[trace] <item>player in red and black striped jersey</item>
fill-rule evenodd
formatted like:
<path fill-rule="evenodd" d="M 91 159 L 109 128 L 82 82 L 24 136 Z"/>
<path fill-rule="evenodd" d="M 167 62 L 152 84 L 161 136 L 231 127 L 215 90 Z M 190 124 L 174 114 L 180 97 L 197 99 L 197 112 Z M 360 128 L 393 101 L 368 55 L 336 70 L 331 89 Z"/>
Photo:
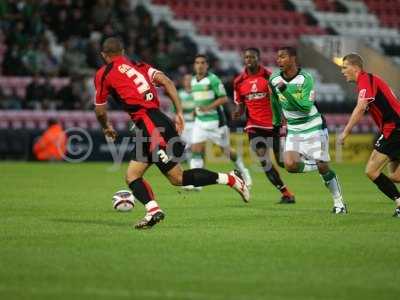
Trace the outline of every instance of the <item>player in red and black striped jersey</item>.
<path fill-rule="evenodd" d="M 271 148 L 274 150 L 276 161 L 279 162 L 279 151 L 280 147 L 279 142 L 279 127 L 274 128 L 272 120 L 273 118 L 270 99 L 269 97 L 270 93 L 268 82 L 271 73 L 259 63 L 260 54 L 260 50 L 256 48 L 249 48 L 244 51 L 244 60 L 245 70 L 234 79 L 234 100 L 236 108 L 232 115 L 233 119 L 238 119 L 246 110 L 247 122 L 245 129 L 248 135 L 251 148 L 256 154 L 265 173 L 270 182 L 283 194 L 279 203 L 289 204 L 295 202 L 295 198 L 283 182 L 278 171 L 273 164 L 269 156 L 269 151 Z"/>
<path fill-rule="evenodd" d="M 161 72 L 146 64 L 134 62 L 125 57 L 122 42 L 116 38 L 109 38 L 104 41 L 101 54 L 107 64 L 98 70 L 95 77 L 95 86 L 96 90 L 95 107 L 96 116 L 103 129 L 105 137 L 114 141 L 117 135 L 107 117 L 107 100 L 110 95 L 122 104 L 123 108 L 130 116 L 136 127 L 136 135 L 133 139 L 135 147 L 132 153 L 132 157 L 127 170 L 126 181 L 136 199 L 144 204 L 147 212 L 144 218 L 134 227 L 138 229 L 149 228 L 164 219 L 164 214 L 156 201 L 150 185 L 142 177 L 153 162 L 173 185 L 184 185 L 203 186 L 215 184 L 222 184 L 230 186 L 237 191 L 245 202 L 249 201 L 250 196 L 246 185 L 240 174 L 235 171 L 228 173 L 216 173 L 200 168 L 183 171 L 179 163 L 184 147 L 178 134 L 183 130 L 184 122 L 181 103 L 176 88 L 170 79 Z M 159 109 L 159 102 L 155 85 L 163 86 L 167 94 L 175 106 L 176 114 L 175 124 L 164 114 Z"/>
<path fill-rule="evenodd" d="M 400 193 L 395 184 L 400 182 L 400 102 L 386 82 L 374 74 L 368 73 L 363 70 L 363 59 L 357 54 L 352 53 L 345 56 L 343 60 L 342 72 L 348 81 L 354 81 L 357 83 L 358 97 L 357 104 L 340 138 L 342 145 L 353 128 L 362 117 L 368 110 L 382 134 L 375 144 L 375 148 L 370 157 L 366 167 L 366 174 L 377 186 L 382 192 L 396 203 L 395 217 L 400 217 Z M 389 176 L 383 175 L 382 171 L 387 164 L 389 167 Z"/>

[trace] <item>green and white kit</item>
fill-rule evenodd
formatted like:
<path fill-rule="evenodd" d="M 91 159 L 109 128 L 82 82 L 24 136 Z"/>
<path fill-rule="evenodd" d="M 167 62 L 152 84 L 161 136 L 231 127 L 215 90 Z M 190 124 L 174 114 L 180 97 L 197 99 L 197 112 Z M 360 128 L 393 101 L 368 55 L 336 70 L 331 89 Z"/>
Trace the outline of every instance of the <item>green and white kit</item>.
<path fill-rule="evenodd" d="M 222 105 L 212 110 L 203 113 L 199 108 L 208 106 L 213 103 L 216 99 L 226 96 L 226 92 L 222 82 L 215 74 L 209 72 L 206 77 L 199 80 L 194 75 L 191 82 L 192 94 L 195 106 L 195 119 L 193 129 L 191 142 L 192 144 L 204 142 L 210 140 L 221 147 L 225 147 L 229 146 L 229 130 L 226 121 Z"/>
<path fill-rule="evenodd" d="M 330 161 L 329 152 L 329 137 L 324 120 L 314 103 L 315 98 L 314 83 L 312 76 L 300 68 L 296 76 L 290 79 L 285 79 L 281 72 L 277 72 L 272 75 L 270 79 L 270 84 L 272 91 L 271 101 L 272 99 L 273 121 L 273 125 L 280 125 L 282 113 L 287 122 L 288 133 L 285 144 L 285 151 L 296 151 L 309 160 Z M 286 84 L 286 89 L 282 92 L 277 88 L 281 81 Z"/>
<path fill-rule="evenodd" d="M 193 97 L 191 92 L 189 92 L 183 89 L 179 89 L 181 90 L 178 90 L 178 94 L 181 101 L 185 123 L 185 126 L 183 131 L 181 135 L 181 137 L 186 144 L 190 144 L 191 140 L 194 122 L 194 113 L 195 105 Z"/>

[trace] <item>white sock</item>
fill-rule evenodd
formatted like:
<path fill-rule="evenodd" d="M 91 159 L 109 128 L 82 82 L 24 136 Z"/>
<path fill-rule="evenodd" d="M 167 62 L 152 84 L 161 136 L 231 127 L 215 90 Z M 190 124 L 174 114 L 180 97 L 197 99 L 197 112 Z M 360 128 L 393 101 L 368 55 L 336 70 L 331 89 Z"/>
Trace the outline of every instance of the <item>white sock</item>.
<path fill-rule="evenodd" d="M 149 201 L 146 205 L 145 203 L 145 206 L 147 213 L 152 214 L 152 215 L 157 212 L 161 210 L 158 204 L 155 200 L 153 200 Z"/>
<path fill-rule="evenodd" d="M 344 207 L 343 199 L 339 181 L 337 177 L 336 174 L 334 178 L 327 182 L 325 182 L 325 184 L 329 190 L 332 195 L 334 206 L 339 207 Z"/>
<path fill-rule="evenodd" d="M 190 161 L 190 167 L 191 169 L 198 168 L 203 168 L 204 164 L 204 162 L 203 158 L 199 158 L 195 157 L 197 158 L 192 158 Z"/>
<path fill-rule="evenodd" d="M 236 168 L 240 170 L 242 173 L 246 168 L 241 157 L 238 154 L 237 157 L 236 161 L 234 161 Z"/>
<path fill-rule="evenodd" d="M 219 184 L 227 185 L 229 181 L 228 178 L 228 174 L 224 173 L 218 173 L 218 177 L 217 182 Z"/>
<path fill-rule="evenodd" d="M 396 198 L 398 199 L 395 199 L 395 203 L 398 208 L 400 208 L 400 198 Z"/>

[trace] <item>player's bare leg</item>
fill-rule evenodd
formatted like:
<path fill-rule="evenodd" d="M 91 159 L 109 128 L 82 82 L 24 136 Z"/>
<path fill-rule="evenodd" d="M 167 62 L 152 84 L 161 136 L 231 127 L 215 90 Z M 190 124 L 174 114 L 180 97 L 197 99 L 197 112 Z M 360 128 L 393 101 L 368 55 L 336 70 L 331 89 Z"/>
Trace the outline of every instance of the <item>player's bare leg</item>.
<path fill-rule="evenodd" d="M 247 186 L 250 188 L 252 184 L 252 181 L 250 173 L 248 169 L 244 165 L 242 157 L 239 155 L 237 153 L 234 149 L 230 147 L 226 147 L 226 148 L 221 147 L 221 149 L 229 158 L 235 165 L 235 166 L 242 174 Z"/>
<path fill-rule="evenodd" d="M 302 157 L 299 152 L 293 151 L 287 151 L 285 152 L 284 153 L 284 165 L 286 170 L 291 173 L 301 173 L 314 171 L 318 169 L 317 163 L 315 161 L 311 160 L 307 160 Z"/>
<path fill-rule="evenodd" d="M 325 184 L 332 196 L 334 204 L 332 211 L 332 213 L 337 214 L 347 214 L 347 209 L 343 199 L 343 196 L 340 183 L 338 178 L 335 172 L 330 168 L 328 162 L 319 161 L 317 162 L 318 170 Z"/>
<path fill-rule="evenodd" d="M 386 165 L 390 162 L 390 158 L 386 155 L 375 150 L 373 150 L 369 159 L 365 170 L 366 174 L 377 186 L 384 194 L 395 202 L 396 206 L 394 217 L 400 217 L 400 193 L 394 182 L 390 177 L 396 179 L 398 178 L 398 167 L 393 163 L 390 167 L 392 172 L 389 177 L 382 172 Z"/>
<path fill-rule="evenodd" d="M 293 193 L 291 193 L 283 182 L 277 169 L 273 164 L 270 157 L 270 153 L 268 148 L 258 147 L 255 152 L 268 180 L 283 194 L 279 203 L 284 204 L 295 204 L 295 198 Z"/>
<path fill-rule="evenodd" d="M 144 180 L 143 177 L 144 174 L 150 165 L 146 163 L 142 162 L 134 161 L 130 161 L 126 174 L 126 182 L 136 199 L 144 205 L 146 210 L 146 214 L 144 218 L 138 222 L 135 226 L 136 229 L 146 229 L 150 228 L 163 219 L 165 215 L 164 214 L 155 200 L 154 194 L 149 183 Z"/>
<path fill-rule="evenodd" d="M 210 185 L 218 184 L 227 185 L 236 190 L 241 196 L 243 201 L 247 203 L 250 199 L 250 194 L 248 189 L 242 177 L 237 173 L 233 171 L 228 173 L 217 173 L 206 169 L 198 168 L 186 170 L 183 170 L 181 166 L 178 164 L 165 174 L 169 181 L 174 185 L 179 186 L 183 186 L 192 185 L 196 187 L 200 187 Z"/>
<path fill-rule="evenodd" d="M 389 175 L 388 177 L 395 183 L 400 183 L 400 161 L 390 161 L 388 165 L 389 171 Z"/>

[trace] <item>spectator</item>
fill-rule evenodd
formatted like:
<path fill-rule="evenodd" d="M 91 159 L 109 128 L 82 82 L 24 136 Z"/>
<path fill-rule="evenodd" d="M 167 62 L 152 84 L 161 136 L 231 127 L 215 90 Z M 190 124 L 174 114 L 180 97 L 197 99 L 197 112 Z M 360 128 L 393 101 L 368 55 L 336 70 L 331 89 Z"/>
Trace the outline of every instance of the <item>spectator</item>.
<path fill-rule="evenodd" d="M 2 68 L 4 75 L 13 76 L 19 75 L 23 75 L 27 73 L 27 71 L 22 63 L 19 47 L 19 46 L 15 44 L 10 46 L 7 50 L 3 59 L 3 64 Z"/>
<path fill-rule="evenodd" d="M 110 21 L 111 15 L 112 10 L 111 1 L 103 0 L 97 0 L 96 4 L 93 9 L 92 12 L 91 19 L 94 25 L 95 30 L 96 29 L 100 29 L 102 28 Z"/>
<path fill-rule="evenodd" d="M 25 32 L 25 26 L 23 21 L 18 21 L 15 25 L 14 29 L 10 31 L 10 34 L 8 35 L 7 42 L 8 44 L 13 45 L 15 44 L 22 48 L 26 47 L 28 43 L 28 37 L 26 33 Z"/>
<path fill-rule="evenodd" d="M 21 60 L 25 70 L 26 70 L 28 75 L 30 75 L 35 74 L 40 72 L 41 65 L 40 58 L 40 54 L 34 43 L 30 40 L 26 49 L 22 55 L 22 56 Z"/>
<path fill-rule="evenodd" d="M 22 100 L 20 96 L 19 96 L 17 92 L 18 92 L 17 88 L 13 88 L 9 94 L 4 95 L 2 103 L 2 108 L 7 109 L 18 110 L 22 109 Z"/>
<path fill-rule="evenodd" d="M 83 37 L 87 38 L 89 35 L 89 28 L 87 23 L 83 17 L 82 10 L 77 7 L 73 9 L 71 14 L 68 18 L 66 27 L 68 28 L 71 35 Z"/>
<path fill-rule="evenodd" d="M 58 93 L 57 97 L 61 102 L 61 109 L 69 110 L 78 109 L 82 107 L 85 100 L 87 101 L 88 94 L 88 90 L 82 78 L 78 76 L 71 77 L 71 83 L 63 87 Z"/>
<path fill-rule="evenodd" d="M 42 87 L 40 84 L 40 78 L 37 72 L 33 77 L 31 82 L 26 88 L 26 99 L 25 97 L 27 107 L 33 109 L 38 109 L 41 107 L 40 103 L 43 98 L 43 94 Z"/>
<path fill-rule="evenodd" d="M 96 69 L 100 68 L 102 66 L 103 62 L 102 58 L 100 54 L 101 50 L 101 46 L 98 40 L 94 38 L 91 38 L 89 42 L 86 53 L 86 61 L 87 65 L 91 68 Z"/>
<path fill-rule="evenodd" d="M 65 156 L 67 149 L 67 137 L 65 132 L 60 124 L 54 119 L 50 119 L 46 130 L 33 146 L 33 152 L 37 160 L 44 161 L 58 161 L 62 160 Z"/>
<path fill-rule="evenodd" d="M 69 38 L 64 44 L 65 49 L 60 70 L 61 75 L 66 76 L 76 74 L 82 74 L 83 70 L 87 67 L 86 64 L 86 57 L 81 51 L 78 46 L 78 40 L 74 38 Z"/>

